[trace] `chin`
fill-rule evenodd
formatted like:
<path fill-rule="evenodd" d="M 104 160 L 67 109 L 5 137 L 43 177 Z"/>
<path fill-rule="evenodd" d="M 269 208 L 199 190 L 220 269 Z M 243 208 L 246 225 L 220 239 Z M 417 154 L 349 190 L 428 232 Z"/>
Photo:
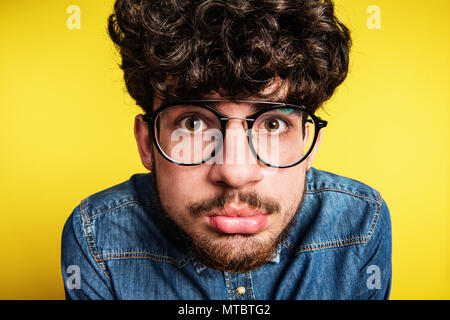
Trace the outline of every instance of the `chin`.
<path fill-rule="evenodd" d="M 245 234 L 197 234 L 192 237 L 192 250 L 196 259 L 201 263 L 208 267 L 221 271 L 240 273 L 252 271 L 260 267 L 274 258 L 277 252 L 279 244 L 279 237 L 273 237 L 269 232 L 259 232 L 261 233 L 251 235 Z"/>

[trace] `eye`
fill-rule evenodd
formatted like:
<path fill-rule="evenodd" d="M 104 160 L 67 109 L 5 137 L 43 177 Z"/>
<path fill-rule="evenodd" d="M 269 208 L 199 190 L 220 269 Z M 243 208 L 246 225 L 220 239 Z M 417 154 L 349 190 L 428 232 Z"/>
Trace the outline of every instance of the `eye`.
<path fill-rule="evenodd" d="M 206 129 L 206 124 L 200 117 L 193 115 L 183 118 L 180 122 L 180 124 L 182 128 L 187 130 L 191 132 L 197 132 L 202 131 Z"/>
<path fill-rule="evenodd" d="M 263 121 L 263 125 L 265 130 L 270 133 L 277 133 L 282 132 L 286 130 L 287 126 L 286 122 L 280 119 L 274 118 L 268 118 Z"/>

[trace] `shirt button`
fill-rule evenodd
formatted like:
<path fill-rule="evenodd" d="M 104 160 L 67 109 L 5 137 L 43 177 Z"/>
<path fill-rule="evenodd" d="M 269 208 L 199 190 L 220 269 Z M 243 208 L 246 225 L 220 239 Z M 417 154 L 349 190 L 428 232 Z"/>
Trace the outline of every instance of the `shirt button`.
<path fill-rule="evenodd" d="M 236 292 L 237 296 L 243 296 L 245 294 L 246 290 L 243 286 L 240 286 L 236 288 Z"/>

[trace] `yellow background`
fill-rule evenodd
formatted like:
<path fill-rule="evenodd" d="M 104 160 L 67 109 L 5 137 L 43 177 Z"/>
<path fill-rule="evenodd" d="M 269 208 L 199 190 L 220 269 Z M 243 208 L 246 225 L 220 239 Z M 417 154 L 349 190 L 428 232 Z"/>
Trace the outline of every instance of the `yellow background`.
<path fill-rule="evenodd" d="M 135 172 L 146 172 L 140 162 L 133 134 L 133 120 L 139 109 L 126 94 L 121 73 L 117 65 L 119 59 L 106 33 L 106 19 L 112 8 L 112 1 L 64 0 L 22 1 L 0 1 L 0 146 L 0 299 L 63 299 L 64 295 L 60 266 L 60 238 L 63 225 L 67 217 L 82 198 L 127 179 Z M 450 0 L 415 1 L 407 0 L 336 0 L 336 7 L 339 15 L 352 31 L 354 40 L 349 77 L 320 115 L 330 121 L 314 166 L 363 181 L 379 190 L 390 207 L 393 229 L 393 272 L 392 299 L 450 299 L 449 144 L 449 40 Z M 73 3 L 81 8 L 81 29 L 69 30 L 65 23 L 70 16 L 65 9 Z M 366 23 L 370 15 L 365 11 L 370 4 L 381 8 L 381 30 L 369 30 Z"/>

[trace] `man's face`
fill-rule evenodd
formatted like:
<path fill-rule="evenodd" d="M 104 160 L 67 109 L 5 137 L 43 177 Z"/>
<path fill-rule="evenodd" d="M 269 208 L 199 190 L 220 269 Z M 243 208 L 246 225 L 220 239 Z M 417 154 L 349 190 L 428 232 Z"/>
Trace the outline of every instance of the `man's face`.
<path fill-rule="evenodd" d="M 192 239 L 194 253 L 198 261 L 214 269 L 236 272 L 243 272 L 252 270 L 271 260 L 274 256 L 281 240 L 300 205 L 303 197 L 306 174 L 316 150 L 311 153 L 310 157 L 296 166 L 282 169 L 272 168 L 255 161 L 248 161 L 236 163 L 237 153 L 245 152 L 251 155 L 248 145 L 234 145 L 227 134 L 223 141 L 222 151 L 223 161 L 191 166 L 183 166 L 172 163 L 162 157 L 151 143 L 146 122 L 142 122 L 142 116 L 136 116 L 135 133 L 142 161 L 145 166 L 156 174 L 157 188 L 162 207 L 174 223 Z M 215 105 L 216 110 L 231 117 L 244 118 L 252 113 L 249 104 L 224 101 Z M 245 135 L 244 121 L 232 120 L 227 122 L 227 130 L 234 130 Z M 161 99 L 156 98 L 154 108 L 160 107 Z M 208 99 L 213 99 L 218 97 L 209 95 Z M 232 143 L 232 148 L 226 147 Z"/>

